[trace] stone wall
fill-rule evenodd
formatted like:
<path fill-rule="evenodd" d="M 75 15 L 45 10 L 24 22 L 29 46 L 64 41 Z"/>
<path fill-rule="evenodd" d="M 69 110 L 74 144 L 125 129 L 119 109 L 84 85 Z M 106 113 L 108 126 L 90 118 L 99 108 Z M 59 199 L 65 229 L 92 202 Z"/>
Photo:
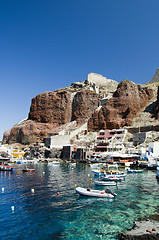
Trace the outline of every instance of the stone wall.
<path fill-rule="evenodd" d="M 115 81 L 110 79 L 106 79 L 108 78 L 102 76 L 102 75 L 95 73 L 89 73 L 87 79 L 88 83 L 91 84 L 95 84 L 97 86 L 102 86 L 106 87 L 108 84 L 112 84 L 117 82 Z"/>

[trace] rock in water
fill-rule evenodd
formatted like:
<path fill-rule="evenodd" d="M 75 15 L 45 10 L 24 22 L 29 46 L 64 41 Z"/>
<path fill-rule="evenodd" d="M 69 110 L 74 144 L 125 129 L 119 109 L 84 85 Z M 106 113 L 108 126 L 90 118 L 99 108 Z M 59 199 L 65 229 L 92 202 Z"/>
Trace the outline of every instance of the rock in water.
<path fill-rule="evenodd" d="M 119 239 L 122 240 L 158 240 L 159 238 L 159 223 L 156 221 L 140 221 L 135 223 L 135 227 L 133 227 L 125 232 L 120 232 L 119 235 Z"/>

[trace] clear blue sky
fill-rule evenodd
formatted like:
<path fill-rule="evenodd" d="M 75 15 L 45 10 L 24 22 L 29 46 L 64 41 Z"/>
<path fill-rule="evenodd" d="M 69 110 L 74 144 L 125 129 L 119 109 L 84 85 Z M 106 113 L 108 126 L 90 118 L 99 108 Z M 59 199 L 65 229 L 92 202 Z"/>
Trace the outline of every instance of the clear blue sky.
<path fill-rule="evenodd" d="M 146 83 L 152 78 L 159 64 L 159 0 L 71 0 L 0 0 L 0 78 L 1 82 L 0 101 L 0 140 L 4 131 L 11 128 L 14 124 L 27 117 L 30 109 L 31 99 L 40 93 L 47 91 L 53 91 L 59 88 L 68 86 L 73 82 L 85 80 L 89 72 L 94 72 L 115 80 L 119 82 L 127 78 L 132 81 L 138 83 Z"/>

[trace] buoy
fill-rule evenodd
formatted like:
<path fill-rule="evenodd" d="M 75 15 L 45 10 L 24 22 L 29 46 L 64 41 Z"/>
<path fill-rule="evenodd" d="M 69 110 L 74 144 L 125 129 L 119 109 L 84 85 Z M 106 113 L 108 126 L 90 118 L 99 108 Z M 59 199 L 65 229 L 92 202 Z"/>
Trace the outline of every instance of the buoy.
<path fill-rule="evenodd" d="M 78 184 L 75 184 L 75 188 L 77 185 Z"/>
<path fill-rule="evenodd" d="M 141 180 L 138 181 L 141 182 Z"/>
<path fill-rule="evenodd" d="M 31 189 L 31 192 L 34 193 L 34 189 Z"/>
<path fill-rule="evenodd" d="M 2 192 L 4 192 L 4 188 L 2 188 Z"/>
<path fill-rule="evenodd" d="M 41 174 L 41 179 L 43 177 Z"/>
<path fill-rule="evenodd" d="M 156 228 L 152 228 L 152 231 L 156 231 Z"/>
<path fill-rule="evenodd" d="M 92 181 L 92 177 L 90 180 Z"/>
<path fill-rule="evenodd" d="M 59 192 L 57 192 L 57 195 L 59 195 Z"/>
<path fill-rule="evenodd" d="M 14 211 L 14 206 L 11 206 L 11 209 L 13 213 Z"/>

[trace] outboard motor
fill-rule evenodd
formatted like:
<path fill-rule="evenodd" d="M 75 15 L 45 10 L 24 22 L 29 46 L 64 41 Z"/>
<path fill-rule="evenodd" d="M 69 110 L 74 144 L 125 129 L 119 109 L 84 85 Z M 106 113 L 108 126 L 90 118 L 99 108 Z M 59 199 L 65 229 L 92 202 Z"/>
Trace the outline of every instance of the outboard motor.
<path fill-rule="evenodd" d="M 106 189 L 105 192 L 113 195 L 114 196 L 118 195 L 117 194 L 112 192 L 110 189 Z"/>

